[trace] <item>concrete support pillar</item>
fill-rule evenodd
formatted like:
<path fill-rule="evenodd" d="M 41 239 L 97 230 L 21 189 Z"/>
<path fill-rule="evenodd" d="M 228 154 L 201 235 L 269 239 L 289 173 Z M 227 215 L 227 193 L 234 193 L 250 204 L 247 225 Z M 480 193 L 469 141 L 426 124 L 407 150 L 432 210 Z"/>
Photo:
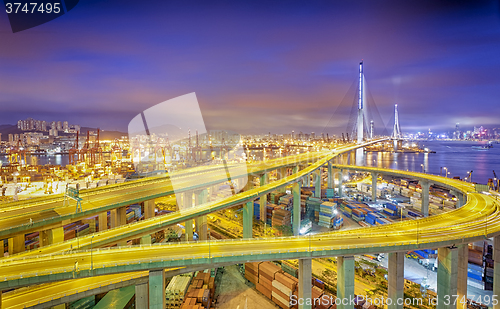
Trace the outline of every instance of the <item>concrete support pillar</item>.
<path fill-rule="evenodd" d="M 159 270 L 155 271 L 149 271 L 149 309 L 165 309 L 166 304 L 165 291 L 165 275 L 164 270 Z"/>
<path fill-rule="evenodd" d="M 216 200 L 215 199 L 215 197 L 217 194 L 219 186 L 218 185 L 214 185 L 210 187 L 210 201 Z M 241 191 L 243 189 L 244 185 L 244 179 L 242 178 L 237 178 L 236 181 L 238 185 L 237 187 L 238 187 L 237 193 Z"/>
<path fill-rule="evenodd" d="M 182 194 L 182 204 L 184 208 L 184 209 L 188 209 L 192 207 L 192 202 L 193 202 L 192 198 L 193 192 L 191 191 L 187 191 Z M 185 221 L 185 240 L 188 241 L 192 241 L 193 239 L 193 219 Z"/>
<path fill-rule="evenodd" d="M 309 173 L 305 176 L 304 181 L 303 187 L 304 186 L 305 187 L 310 187 L 311 185 L 311 174 Z"/>
<path fill-rule="evenodd" d="M 377 187 L 378 173 L 374 172 L 371 173 L 372 181 L 372 201 L 375 202 L 376 202 L 377 196 Z"/>
<path fill-rule="evenodd" d="M 282 179 L 286 177 L 287 168 L 283 167 L 278 169 L 278 180 Z M 281 187 L 276 191 L 281 192 L 285 192 L 285 187 Z"/>
<path fill-rule="evenodd" d="M 113 228 L 121 226 L 125 224 L 126 224 L 126 206 L 125 206 L 110 210 L 110 228 Z"/>
<path fill-rule="evenodd" d="M 293 235 L 295 236 L 299 235 L 300 228 L 301 214 L 301 202 L 300 187 L 299 183 L 293 183 L 292 187 L 293 201 L 293 219 L 292 217 L 293 223 L 292 222 Z"/>
<path fill-rule="evenodd" d="M 457 191 L 451 193 L 456 196 L 457 200 L 456 204 L 456 208 L 458 208 L 462 207 L 465 203 L 465 196 L 460 192 L 455 192 Z"/>
<path fill-rule="evenodd" d="M 185 241 L 192 241 L 193 239 L 193 220 L 189 220 L 185 221 Z"/>
<path fill-rule="evenodd" d="M 245 192 L 246 191 L 254 189 L 254 175 L 248 175 L 247 186 L 246 184 L 246 188 Z"/>
<path fill-rule="evenodd" d="M 353 150 L 351 151 L 350 152 L 350 163 L 348 164 L 352 165 L 355 165 L 356 163 L 356 152 L 357 151 Z"/>
<path fill-rule="evenodd" d="M 388 309 L 403 309 L 403 303 L 401 301 L 404 297 L 404 252 L 396 252 L 394 253 L 389 253 L 388 270 L 388 298 L 392 299 L 391 305 L 388 305 Z M 400 299 L 401 304 L 400 306 L 398 303 L 398 299 Z"/>
<path fill-rule="evenodd" d="M 304 304 L 298 306 L 299 309 L 312 309 L 311 303 L 307 301 L 312 299 L 312 259 L 308 258 L 309 259 L 299 259 L 298 278 L 299 283 L 298 286 L 298 299 L 304 300 Z"/>
<path fill-rule="evenodd" d="M 320 166 L 314 173 L 315 194 L 315 197 L 320 198 L 321 198 L 321 186 L 322 174 L 322 170 Z"/>
<path fill-rule="evenodd" d="M 44 247 L 50 244 L 49 237 L 49 231 L 51 230 L 44 230 L 39 232 L 39 247 Z"/>
<path fill-rule="evenodd" d="M 150 244 L 152 243 L 152 239 L 151 235 L 144 235 L 146 236 L 142 236 L 140 240 L 140 244 L 143 245 Z"/>
<path fill-rule="evenodd" d="M 99 232 L 104 231 L 108 229 L 108 221 L 107 212 L 103 212 L 98 215 L 98 228 Z"/>
<path fill-rule="evenodd" d="M 450 296 L 452 300 L 453 299 L 452 295 L 457 295 L 458 265 L 458 248 L 451 248 L 446 247 L 442 248 L 438 248 L 438 260 L 437 283 L 437 292 L 438 300 L 437 309 L 444 309 L 450 308 L 446 301 L 446 295 Z"/>
<path fill-rule="evenodd" d="M 500 236 L 495 236 L 497 237 L 493 237 L 493 253 L 494 267 L 493 272 L 494 270 L 493 277 L 493 295 L 500 295 Z M 496 305 L 493 305 L 493 309 L 500 309 L 500 303 Z"/>
<path fill-rule="evenodd" d="M 337 298 L 344 299 L 348 300 L 354 297 L 354 285 L 355 269 L 354 256 L 344 256 L 342 257 L 337 257 Z M 351 303 L 346 301 L 347 305 L 341 304 L 343 305 L 336 306 L 340 309 L 351 309 L 355 306 L 348 304 Z"/>
<path fill-rule="evenodd" d="M 63 227 L 59 227 L 57 228 L 50 229 L 48 230 L 40 231 L 39 236 L 39 243 L 40 247 L 41 247 L 54 244 L 59 243 L 64 241 L 64 231 Z"/>
<path fill-rule="evenodd" d="M 117 220 L 118 222 L 117 215 L 117 209 L 111 209 L 110 212 L 109 221 L 109 225 L 111 229 L 116 227 L 117 225 Z"/>
<path fill-rule="evenodd" d="M 135 308 L 138 309 L 149 309 L 148 289 L 148 283 L 144 283 L 135 286 Z"/>
<path fill-rule="evenodd" d="M 20 234 L 8 239 L 9 256 L 10 255 L 18 253 L 26 251 L 25 250 L 25 236 L 24 234 Z"/>
<path fill-rule="evenodd" d="M 201 240 L 206 240 L 208 239 L 208 235 L 207 216 L 205 215 L 197 218 L 196 219 L 196 226 L 200 241 Z M 195 201 L 196 205 L 201 205 L 207 203 L 207 198 L 208 194 L 206 189 L 198 192 L 195 196 Z"/>
<path fill-rule="evenodd" d="M 429 195 L 430 183 L 427 181 L 420 181 L 420 184 L 422 188 L 422 194 L 421 199 L 422 197 L 421 211 L 425 218 L 426 217 L 429 215 Z"/>
<path fill-rule="evenodd" d="M 327 184 L 327 188 L 332 189 L 334 188 L 334 179 L 332 163 L 331 161 L 328 161 L 328 173 Z"/>
<path fill-rule="evenodd" d="M 243 207 L 243 238 L 252 238 L 253 236 L 253 201 L 248 201 L 250 202 L 245 203 Z"/>
<path fill-rule="evenodd" d="M 126 224 L 126 206 L 125 206 L 110 210 L 110 228 L 113 228 L 121 226 L 125 224 Z M 126 246 L 127 244 L 126 240 L 122 240 L 117 243 L 118 246 Z"/>
<path fill-rule="evenodd" d="M 358 165 L 363 165 L 364 163 L 365 156 L 364 155 L 364 151 L 365 151 L 363 147 L 359 148 L 358 147 L 355 151 L 355 164 Z"/>
<path fill-rule="evenodd" d="M 457 302 L 457 309 L 467 309 L 467 304 L 459 301 L 463 299 L 467 299 L 467 282 L 468 274 L 467 276 L 468 270 L 468 244 L 458 246 L 458 262 L 457 285 L 457 293 L 458 297 Z"/>
<path fill-rule="evenodd" d="M 199 236 L 199 240 L 207 240 L 208 238 L 208 233 L 207 216 L 205 215 L 206 216 L 201 216 L 197 218 L 196 219 L 196 226 L 197 232 Z"/>
<path fill-rule="evenodd" d="M 117 226 L 119 226 L 126 225 L 127 223 L 126 215 L 126 211 L 127 207 L 125 206 L 117 209 Z"/>
<path fill-rule="evenodd" d="M 260 196 L 260 211 L 259 209 L 260 215 L 260 219 L 262 222 L 266 222 L 267 214 L 266 210 L 267 202 L 267 194 L 262 194 L 264 195 Z M 268 173 L 265 173 L 260 176 L 260 185 L 261 187 L 267 184 L 268 184 L 269 180 Z"/>
<path fill-rule="evenodd" d="M 343 187 L 342 189 L 343 183 L 343 170 L 341 169 L 339 169 L 338 176 L 338 190 L 339 198 L 342 198 L 343 194 Z"/>
<path fill-rule="evenodd" d="M 148 200 L 144 202 L 144 218 L 147 219 L 155 217 L 155 201 L 153 198 L 152 200 Z"/>

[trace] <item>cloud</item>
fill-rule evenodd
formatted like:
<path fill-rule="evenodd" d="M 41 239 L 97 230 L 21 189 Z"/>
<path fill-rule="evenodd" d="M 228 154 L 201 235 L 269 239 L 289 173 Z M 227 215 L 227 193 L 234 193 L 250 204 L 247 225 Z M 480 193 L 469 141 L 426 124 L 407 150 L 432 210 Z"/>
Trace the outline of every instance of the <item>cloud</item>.
<path fill-rule="evenodd" d="M 499 82 L 500 25 L 496 8 L 485 2 L 451 4 L 445 1 L 383 1 L 373 5 L 370 1 L 338 4 L 328 3 L 269 2 L 245 3 L 219 2 L 210 6 L 197 2 L 159 4 L 154 11 L 125 1 L 119 5 L 91 1 L 80 5 L 69 15 L 36 28 L 13 35 L 5 30 L 8 25 L 0 15 L 0 89 L 3 112 L 0 116 L 0 123 L 15 123 L 19 117 L 68 118 L 83 125 L 102 126 L 109 125 L 124 131 L 131 118 L 141 111 L 160 102 L 191 92 L 197 93 L 207 126 L 251 132 L 322 131 L 334 113 L 335 130 L 344 131 L 350 112 L 350 101 L 344 98 L 357 74 L 357 63 L 364 58 L 368 87 L 385 123 L 391 118 L 393 103 L 399 103 L 402 128 L 453 128 L 457 119 L 472 117 L 466 123 L 479 125 L 493 122 L 491 118 L 484 115 L 499 115 Z"/>

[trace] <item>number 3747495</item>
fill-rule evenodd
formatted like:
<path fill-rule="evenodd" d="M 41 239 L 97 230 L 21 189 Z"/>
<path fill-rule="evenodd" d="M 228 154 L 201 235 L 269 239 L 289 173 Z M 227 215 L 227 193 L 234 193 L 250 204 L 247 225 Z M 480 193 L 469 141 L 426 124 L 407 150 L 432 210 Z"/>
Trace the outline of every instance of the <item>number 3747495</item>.
<path fill-rule="evenodd" d="M 57 14 L 61 12 L 61 3 L 26 3 L 28 2 L 21 3 L 11 2 L 13 3 L 8 2 L 6 5 L 6 12 L 9 14 L 36 14 L 45 13 L 49 14 L 53 13 Z"/>

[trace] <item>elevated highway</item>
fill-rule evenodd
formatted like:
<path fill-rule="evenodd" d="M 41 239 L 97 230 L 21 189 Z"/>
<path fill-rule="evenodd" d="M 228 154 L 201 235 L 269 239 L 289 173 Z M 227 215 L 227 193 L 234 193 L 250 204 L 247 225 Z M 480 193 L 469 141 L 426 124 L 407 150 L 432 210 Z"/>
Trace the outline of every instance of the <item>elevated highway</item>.
<path fill-rule="evenodd" d="M 352 150 L 359 147 L 358 145 L 341 147 L 334 152 L 329 151 L 323 154 L 323 158 L 314 163 L 302 170 L 292 175 L 260 187 L 248 190 L 237 194 L 225 199 L 178 211 L 165 215 L 143 220 L 100 232 L 76 238 L 56 244 L 46 246 L 36 249 L 13 255 L 0 260 L 5 261 L 37 255 L 42 255 L 73 250 L 86 249 L 92 247 L 96 248 L 124 240 L 137 238 L 143 235 L 151 234 L 172 225 L 181 223 L 192 219 L 251 201 L 263 195 L 274 191 L 278 188 L 295 183 L 321 166 L 334 157 L 339 153 Z M 257 170 L 261 171 L 265 168 L 258 167 Z M 292 157 L 291 162 L 296 162 Z M 249 168 L 249 172 L 253 170 L 253 168 Z M 283 164 L 283 160 L 281 160 L 280 164 Z M 268 166 L 268 170 L 273 168 Z M 129 195 L 134 195 L 132 191 Z M 120 197 L 125 200 L 125 197 Z"/>
<path fill-rule="evenodd" d="M 44 198 L 28 200 L 25 205 L 21 202 L 0 204 L 0 239 L 5 239 L 21 233 L 28 233 L 59 226 L 84 218 L 117 208 L 134 204 L 173 194 L 174 190 L 169 177 L 163 175 L 107 186 L 101 188 L 82 191 L 82 212 L 75 213 L 76 207 L 74 202 L 70 202 L 70 206 L 63 206 L 63 195 L 51 198 Z M 207 171 L 200 167 L 175 173 L 170 177 L 176 177 L 178 181 L 175 193 L 180 193 L 221 183 L 228 180 L 225 167 L 221 165 L 213 167 L 209 166 Z M 261 174 L 275 169 L 313 162 L 326 155 L 329 151 L 320 151 L 266 161 L 250 165 L 243 169 L 234 169 L 238 173 L 231 174 L 232 179 Z M 34 220 L 31 225 L 29 219 Z"/>
<path fill-rule="evenodd" d="M 403 252 L 416 249 L 435 248 L 454 248 L 487 237 L 497 237 L 500 233 L 500 215 L 497 202 L 494 197 L 475 192 L 475 188 L 470 184 L 451 179 L 425 174 L 382 169 L 333 164 L 334 168 L 345 170 L 351 169 L 416 179 L 441 185 L 460 192 L 467 196 L 467 202 L 463 207 L 438 216 L 374 227 L 302 237 L 195 242 L 178 244 L 139 246 L 57 253 L 69 249 L 65 243 L 46 247 L 0 260 L 0 290 L 41 283 L 105 275 L 118 275 L 129 272 L 152 271 L 170 268 L 181 268 L 191 272 L 192 267 L 208 268 L 215 264 L 240 263 L 249 261 L 287 259 L 306 259 L 331 256 L 346 256 L 370 253 L 387 252 Z M 98 246 L 109 241 L 109 237 L 115 241 L 121 237 L 125 238 L 158 228 L 181 222 L 191 218 L 248 201 L 282 186 L 295 183 L 305 176 L 329 162 L 336 154 L 330 153 L 305 169 L 285 178 L 267 185 L 238 194 L 226 200 L 210 203 L 159 218 L 154 218 L 93 235 L 94 244 Z M 79 238 L 82 248 L 87 248 L 92 236 Z M 79 270 L 75 271 L 74 262 L 78 260 Z M 352 150 L 347 147 L 342 151 Z"/>
<path fill-rule="evenodd" d="M 80 270 L 75 278 L 148 269 L 182 267 L 203 264 L 207 267 L 214 263 L 251 261 L 256 260 L 330 256 L 411 250 L 419 248 L 432 248 L 455 245 L 495 236 L 500 232 L 498 205 L 493 197 L 477 193 L 471 185 L 460 181 L 426 174 L 412 173 L 413 176 L 452 186 L 467 194 L 469 200 L 463 207 L 441 215 L 383 226 L 336 232 L 303 237 L 197 242 L 99 249 L 57 254 L 40 255 L 54 250 L 49 246 L 1 260 L 0 289 L 58 280 L 70 279 L 75 275 L 72 271 L 76 260 Z M 126 230 L 136 230 L 141 231 L 145 229 L 141 224 L 159 225 L 163 224 L 168 225 L 184 221 L 192 216 L 208 213 L 256 197 L 261 193 L 298 180 L 304 174 L 317 168 L 326 162 L 326 157 L 299 173 L 268 185 L 264 188 L 257 188 L 238 195 L 223 202 L 210 203 L 161 218 L 164 223 L 160 223 L 160 218 L 151 219 L 110 230 L 103 233 L 109 233 L 123 235 Z M 409 173 L 401 171 L 389 171 L 408 178 Z M 85 240 L 92 237 L 88 236 L 79 239 L 86 246 Z M 382 169 L 365 168 L 382 172 L 390 172 Z"/>

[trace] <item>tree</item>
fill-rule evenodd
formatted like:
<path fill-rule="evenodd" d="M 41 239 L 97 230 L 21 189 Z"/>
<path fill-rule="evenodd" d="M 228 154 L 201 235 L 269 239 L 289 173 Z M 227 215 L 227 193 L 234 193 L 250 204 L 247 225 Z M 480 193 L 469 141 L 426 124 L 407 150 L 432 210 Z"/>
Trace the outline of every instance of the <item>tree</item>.
<path fill-rule="evenodd" d="M 275 229 L 279 231 L 280 232 L 282 236 L 292 236 L 293 234 L 291 226 L 281 225 L 277 225 L 279 226 L 275 226 Z"/>

